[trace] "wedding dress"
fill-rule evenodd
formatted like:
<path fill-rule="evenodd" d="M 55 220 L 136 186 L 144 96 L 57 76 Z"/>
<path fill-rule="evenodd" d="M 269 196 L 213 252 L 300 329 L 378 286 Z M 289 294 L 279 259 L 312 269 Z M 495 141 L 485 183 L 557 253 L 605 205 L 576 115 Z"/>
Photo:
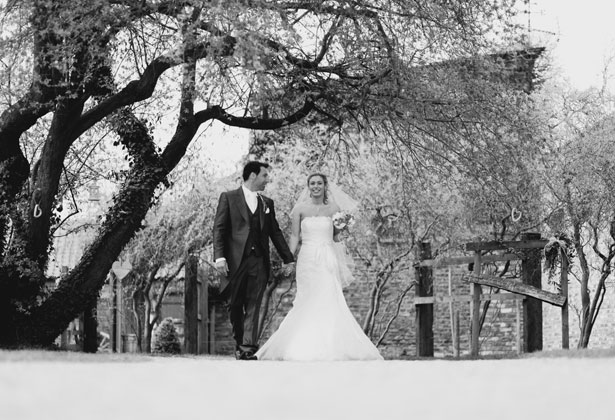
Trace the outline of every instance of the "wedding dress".
<path fill-rule="evenodd" d="M 296 274 L 297 289 L 293 306 L 276 331 L 255 355 L 260 360 L 327 361 L 332 360 L 383 360 L 375 346 L 364 333 L 347 306 L 340 282 L 340 277 L 346 267 L 340 258 L 333 241 L 333 227 L 331 218 L 327 216 L 311 216 L 303 219 L 301 223 L 301 248 L 297 259 Z"/>

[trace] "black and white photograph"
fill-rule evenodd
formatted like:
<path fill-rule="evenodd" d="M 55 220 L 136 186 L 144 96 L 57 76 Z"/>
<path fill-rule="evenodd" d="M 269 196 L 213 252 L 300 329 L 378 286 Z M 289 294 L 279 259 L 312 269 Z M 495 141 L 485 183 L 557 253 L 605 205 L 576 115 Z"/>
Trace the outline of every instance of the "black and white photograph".
<path fill-rule="evenodd" d="M 613 420 L 615 416 L 610 384 L 615 376 L 615 31 L 609 2 L 553 0 L 0 0 L 0 419 L 5 420 L 342 420 Z"/>

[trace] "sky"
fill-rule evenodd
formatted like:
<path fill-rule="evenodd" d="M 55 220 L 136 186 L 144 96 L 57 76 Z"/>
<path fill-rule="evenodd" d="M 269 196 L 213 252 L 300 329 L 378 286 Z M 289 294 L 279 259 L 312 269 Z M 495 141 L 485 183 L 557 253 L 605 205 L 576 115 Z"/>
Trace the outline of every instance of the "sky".
<path fill-rule="evenodd" d="M 585 89 L 591 86 L 601 86 L 601 73 L 607 57 L 615 54 L 615 28 L 612 11 L 615 10 L 615 6 L 609 6 L 610 2 L 601 0 L 585 0 L 581 1 L 567 0 L 530 0 L 529 8 L 530 14 L 531 39 L 535 42 L 545 42 L 547 47 L 552 47 L 552 55 L 554 59 L 554 64 L 570 82 L 573 86 L 579 89 Z"/>
<path fill-rule="evenodd" d="M 234 173 L 239 170 L 238 162 L 243 156 L 247 155 L 249 143 L 250 134 L 249 130 L 242 128 L 227 126 L 215 120 L 211 127 L 208 127 L 200 142 L 202 142 L 202 148 L 213 161 L 213 167 L 211 168 L 216 175 L 224 177 Z"/>

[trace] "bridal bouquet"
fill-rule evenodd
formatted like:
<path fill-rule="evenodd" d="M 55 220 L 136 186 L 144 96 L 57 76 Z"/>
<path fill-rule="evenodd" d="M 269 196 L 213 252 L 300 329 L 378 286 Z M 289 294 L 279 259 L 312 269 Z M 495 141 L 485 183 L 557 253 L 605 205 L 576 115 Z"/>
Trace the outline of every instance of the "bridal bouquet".
<path fill-rule="evenodd" d="M 339 211 L 332 216 L 333 224 L 336 229 L 340 231 L 346 230 L 354 224 L 355 220 L 354 216 L 350 213 L 342 211 Z"/>

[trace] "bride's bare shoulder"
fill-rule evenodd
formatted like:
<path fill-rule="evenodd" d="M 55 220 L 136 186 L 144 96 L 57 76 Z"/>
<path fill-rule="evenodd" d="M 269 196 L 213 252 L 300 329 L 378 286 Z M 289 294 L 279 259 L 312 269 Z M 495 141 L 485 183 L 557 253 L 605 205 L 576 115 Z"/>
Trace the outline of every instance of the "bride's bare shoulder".
<path fill-rule="evenodd" d="M 340 207 L 335 203 L 330 203 L 329 205 L 328 203 L 326 210 L 327 216 L 331 217 L 336 213 L 340 211 Z"/>
<path fill-rule="evenodd" d="M 310 208 L 308 204 L 306 203 L 299 203 L 301 204 L 297 204 L 296 209 L 295 207 L 294 213 L 298 216 L 300 220 L 304 218 L 305 217 L 310 215 Z"/>
<path fill-rule="evenodd" d="M 298 205 L 297 203 L 296 209 L 298 213 L 304 213 L 308 208 L 308 207 L 307 203 L 299 203 Z"/>

